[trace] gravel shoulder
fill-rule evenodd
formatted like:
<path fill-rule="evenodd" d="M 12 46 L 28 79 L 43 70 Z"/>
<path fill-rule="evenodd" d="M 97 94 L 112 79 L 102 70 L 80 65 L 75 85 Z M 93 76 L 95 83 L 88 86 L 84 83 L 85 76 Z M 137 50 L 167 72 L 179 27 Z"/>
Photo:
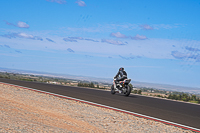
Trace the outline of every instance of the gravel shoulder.
<path fill-rule="evenodd" d="M 60 132 L 96 132 L 128 132 L 153 133 L 157 132 L 164 133 L 164 132 L 171 133 L 189 133 L 193 131 L 191 131 L 154 121 L 115 111 L 86 104 L 45 94 L 23 89 L 18 87 L 0 84 L 0 132 L 6 132 L 10 133 L 17 132 Z"/>

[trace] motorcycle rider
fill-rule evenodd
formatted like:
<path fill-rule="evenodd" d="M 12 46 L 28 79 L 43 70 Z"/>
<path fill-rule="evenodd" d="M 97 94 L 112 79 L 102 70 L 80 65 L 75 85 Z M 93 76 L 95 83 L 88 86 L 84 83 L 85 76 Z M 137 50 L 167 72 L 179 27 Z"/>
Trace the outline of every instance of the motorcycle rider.
<path fill-rule="evenodd" d="M 127 79 L 127 73 L 125 72 L 123 67 L 120 67 L 118 72 L 114 78 L 116 79 L 115 82 L 117 85 L 119 82 L 120 81 L 124 81 L 122 80 Z M 121 77 L 118 77 L 119 76 Z"/>

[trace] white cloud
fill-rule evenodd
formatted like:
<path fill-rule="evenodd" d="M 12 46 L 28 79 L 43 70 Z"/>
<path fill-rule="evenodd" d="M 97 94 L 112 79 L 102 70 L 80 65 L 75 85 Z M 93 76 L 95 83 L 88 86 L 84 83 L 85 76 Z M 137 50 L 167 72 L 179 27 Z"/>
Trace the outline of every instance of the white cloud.
<path fill-rule="evenodd" d="M 179 59 L 188 59 L 186 60 L 191 59 L 192 59 L 196 61 L 197 62 L 199 62 L 200 60 L 200 54 L 187 53 L 183 53 L 178 51 L 172 51 L 171 54 L 174 58 Z"/>
<path fill-rule="evenodd" d="M 112 35 L 113 31 L 121 31 L 121 32 L 133 30 L 140 30 L 142 28 L 144 30 L 152 30 L 157 29 L 155 30 L 164 29 L 168 29 L 177 28 L 182 26 L 182 27 L 186 25 L 181 25 L 173 24 L 175 25 L 169 24 L 151 24 L 151 26 L 149 25 L 145 25 L 133 24 L 127 23 L 125 24 L 99 24 L 95 26 L 91 27 L 84 27 L 80 28 L 74 27 L 66 27 L 67 30 L 75 32 L 95 32 L 93 33 L 97 32 L 101 33 L 110 32 Z"/>
<path fill-rule="evenodd" d="M 187 50 L 195 52 L 200 51 L 200 49 L 191 47 L 186 46 L 185 49 L 187 49 Z"/>
<path fill-rule="evenodd" d="M 60 4 L 66 4 L 66 0 L 45 0 L 49 2 L 54 2 Z"/>
<path fill-rule="evenodd" d="M 88 39 L 76 37 L 67 38 L 66 41 L 71 41 L 76 40 L 76 43 L 66 43 L 63 41 L 63 37 L 50 36 L 46 36 L 43 38 L 49 38 L 57 43 L 56 44 L 45 41 L 37 41 L 37 43 L 29 40 L 35 40 L 40 38 L 33 35 L 35 34 L 27 33 L 13 33 L 9 34 L 0 36 L 0 40 L 1 44 L 9 44 L 10 47 L 15 48 L 25 48 L 30 50 L 34 49 L 40 50 L 48 46 L 48 50 L 65 50 L 65 53 L 68 48 L 70 48 L 77 54 L 83 53 L 84 54 L 99 56 L 104 56 L 108 57 L 109 56 L 113 58 L 120 58 L 124 57 L 129 58 L 134 58 L 141 57 L 159 59 L 176 59 L 185 60 L 200 61 L 200 56 L 198 56 L 200 47 L 200 41 L 182 40 L 163 39 L 153 38 L 142 40 L 126 39 L 126 41 L 112 39 L 107 38 L 107 39 L 92 38 Z M 9 38 L 17 38 L 15 39 L 7 39 Z M 26 39 L 20 39 L 22 38 L 28 38 Z M 98 40 L 100 41 L 93 41 Z M 178 52 L 171 52 L 176 51 Z M 129 54 L 132 53 L 132 55 Z"/>
<path fill-rule="evenodd" d="M 86 39 L 88 38 L 84 39 L 84 40 L 88 41 L 99 42 L 98 40 L 90 39 Z"/>
<path fill-rule="evenodd" d="M 78 41 L 73 39 L 67 38 L 63 38 L 64 41 L 69 42 L 76 42 Z"/>
<path fill-rule="evenodd" d="M 138 25 L 136 24 L 109 24 L 101 25 L 103 24 L 99 24 L 97 25 L 95 26 L 97 27 L 87 27 L 79 28 L 71 27 L 67 27 L 67 30 L 75 32 L 102 32 L 100 33 L 105 32 L 113 32 L 113 30 L 119 30 L 117 31 L 128 30 L 139 29 Z"/>
<path fill-rule="evenodd" d="M 124 30 L 128 30 L 139 29 L 138 25 L 137 24 L 133 24 L 127 23 L 125 24 L 109 24 L 105 26 L 106 28 L 115 29 Z"/>
<path fill-rule="evenodd" d="M 11 47 L 8 45 L 4 45 L 4 47 L 9 48 Z"/>
<path fill-rule="evenodd" d="M 150 25 L 144 24 L 146 25 L 140 25 L 140 27 L 144 30 L 153 30 L 153 26 L 152 28 Z"/>
<path fill-rule="evenodd" d="M 74 53 L 74 51 L 70 48 L 68 48 L 67 51 L 70 52 Z"/>
<path fill-rule="evenodd" d="M 174 58 L 180 59 L 184 59 L 189 57 L 190 55 L 191 54 L 187 54 L 176 51 L 172 51 L 171 54 Z"/>
<path fill-rule="evenodd" d="M 146 36 L 137 34 L 136 36 L 132 37 L 131 38 L 131 39 L 136 40 L 144 40 L 148 39 Z"/>
<path fill-rule="evenodd" d="M 104 42 L 115 45 L 124 45 L 127 44 L 120 41 L 113 40 L 107 39 L 102 39 L 101 42 Z"/>
<path fill-rule="evenodd" d="M 17 24 L 17 27 L 22 28 L 29 28 L 29 25 L 24 22 L 19 21 Z"/>
<path fill-rule="evenodd" d="M 119 33 L 121 32 L 117 32 L 115 33 L 111 33 L 110 36 L 111 36 L 119 38 L 127 38 L 127 36 L 123 34 Z"/>
<path fill-rule="evenodd" d="M 26 38 L 33 39 L 34 37 L 35 36 L 24 33 L 19 33 L 15 35 L 19 37 Z"/>
<path fill-rule="evenodd" d="M 53 39 L 48 38 L 45 39 L 48 40 L 50 42 L 56 43 L 52 40 Z"/>
<path fill-rule="evenodd" d="M 83 40 L 83 38 L 81 37 L 69 37 L 67 38 L 72 39 Z"/>
<path fill-rule="evenodd" d="M 15 35 L 18 37 L 30 39 L 37 40 L 41 40 L 42 42 L 43 39 L 41 37 L 35 36 L 29 34 L 23 33 L 19 33 Z"/>
<path fill-rule="evenodd" d="M 78 5 L 84 7 L 82 6 L 86 6 L 85 2 L 80 0 L 76 1 L 76 2 Z"/>
<path fill-rule="evenodd" d="M 69 42 L 77 42 L 77 40 L 83 40 L 83 38 L 81 37 L 69 37 L 67 38 L 63 38 L 64 41 Z"/>
<path fill-rule="evenodd" d="M 16 24 L 10 23 L 6 21 L 5 21 L 7 25 L 12 25 L 16 27 L 23 28 L 29 28 L 30 26 L 24 22 L 20 21 Z"/>
<path fill-rule="evenodd" d="M 168 29 L 177 28 L 178 26 L 178 25 L 164 24 L 153 24 L 154 29 Z"/>
<path fill-rule="evenodd" d="M 10 38 L 16 38 L 16 37 L 29 39 L 38 40 L 42 40 L 40 41 L 44 40 L 42 38 L 38 36 L 34 36 L 26 33 L 13 33 L 9 34 L 1 35 L 4 37 L 12 39 Z"/>
<path fill-rule="evenodd" d="M 19 53 L 23 53 L 21 51 L 17 50 L 15 50 L 15 52 Z"/>

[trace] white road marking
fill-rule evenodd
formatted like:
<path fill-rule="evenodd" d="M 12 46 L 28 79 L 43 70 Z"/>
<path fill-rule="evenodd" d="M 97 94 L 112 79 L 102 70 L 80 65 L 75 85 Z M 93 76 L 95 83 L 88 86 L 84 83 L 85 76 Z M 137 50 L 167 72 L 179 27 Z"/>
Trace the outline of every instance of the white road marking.
<path fill-rule="evenodd" d="M 117 108 L 109 106 L 107 106 L 105 105 L 92 102 L 79 99 L 67 96 L 62 95 L 49 92 L 35 89 L 27 87 L 17 85 L 13 84 L 6 83 L 4 82 L 0 82 L 0 84 L 4 84 L 12 86 L 19 87 L 21 88 L 30 90 L 43 93 L 46 94 L 47 94 L 59 97 L 68 99 L 77 101 L 88 104 L 96 106 L 105 108 L 113 110 L 120 112 L 121 112 L 132 115 L 148 119 L 164 123 L 170 125 L 171 125 L 185 129 L 197 132 L 200 132 L 200 129 L 199 129 L 192 127 L 180 124 L 173 122 L 169 122 L 171 121 L 164 120 L 157 118 L 145 115 L 144 115 L 137 113 L 125 110 L 124 110 Z"/>

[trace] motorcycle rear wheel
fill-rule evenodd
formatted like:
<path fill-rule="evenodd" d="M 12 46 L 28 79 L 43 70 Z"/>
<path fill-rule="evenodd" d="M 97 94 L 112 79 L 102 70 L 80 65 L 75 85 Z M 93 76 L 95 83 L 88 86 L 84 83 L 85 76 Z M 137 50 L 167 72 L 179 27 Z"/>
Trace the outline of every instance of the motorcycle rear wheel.
<path fill-rule="evenodd" d="M 116 93 L 114 87 L 114 85 L 112 85 L 111 88 L 111 94 L 115 94 Z"/>
<path fill-rule="evenodd" d="M 124 96 L 129 96 L 131 92 L 131 88 L 128 84 L 126 89 L 128 90 L 124 93 L 126 95 Z"/>

